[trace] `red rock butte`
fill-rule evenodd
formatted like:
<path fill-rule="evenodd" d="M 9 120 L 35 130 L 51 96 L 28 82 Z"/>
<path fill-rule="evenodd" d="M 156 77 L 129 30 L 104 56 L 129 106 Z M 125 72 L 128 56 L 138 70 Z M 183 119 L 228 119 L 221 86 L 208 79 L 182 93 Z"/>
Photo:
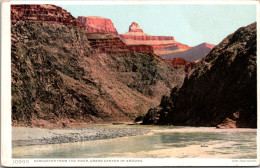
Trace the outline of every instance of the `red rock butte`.
<path fill-rule="evenodd" d="M 128 32 L 124 34 L 119 34 L 118 36 L 128 45 L 151 45 L 153 48 L 155 54 L 159 55 L 163 55 L 172 53 L 186 50 L 192 48 L 188 46 L 175 41 L 174 37 L 170 36 L 152 36 L 145 34 L 143 30 L 141 28 L 136 22 L 132 22 L 132 23 L 129 27 L 129 32 Z"/>
<path fill-rule="evenodd" d="M 111 20 L 106 18 L 98 17 L 94 16 L 90 17 L 79 16 L 77 19 L 83 24 L 85 28 L 85 32 L 88 34 L 96 34 L 94 33 L 103 34 L 110 34 L 117 35 L 118 33 L 113 24 Z"/>
<path fill-rule="evenodd" d="M 143 34 L 143 31 L 136 22 L 132 22 L 132 23 L 129 28 L 129 32 L 142 32 Z"/>
<path fill-rule="evenodd" d="M 79 27 L 83 27 L 83 25 L 68 12 L 65 10 L 59 7 L 52 5 L 11 5 L 11 20 L 12 22 L 23 21 L 35 21 L 33 22 L 42 21 L 52 23 L 57 23 L 61 24 L 74 26 Z"/>
<path fill-rule="evenodd" d="M 85 17 L 82 16 L 78 17 L 79 22 L 80 22 L 84 25 L 85 31 L 88 36 L 89 41 L 91 46 L 96 49 L 103 53 L 112 54 L 137 53 L 135 52 L 138 52 L 153 53 L 153 49 L 152 46 L 146 45 L 128 45 L 123 42 L 118 36 L 118 33 L 111 20 L 106 18 L 98 17 Z M 137 24 L 133 24 L 131 28 L 131 31 L 136 32 L 140 32 L 140 31 Z"/>

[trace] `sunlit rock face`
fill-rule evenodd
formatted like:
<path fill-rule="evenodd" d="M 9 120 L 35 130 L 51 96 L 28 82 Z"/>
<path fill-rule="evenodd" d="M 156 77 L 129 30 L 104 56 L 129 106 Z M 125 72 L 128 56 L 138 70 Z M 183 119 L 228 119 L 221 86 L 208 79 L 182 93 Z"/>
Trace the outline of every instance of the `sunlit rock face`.
<path fill-rule="evenodd" d="M 100 52 L 103 53 L 112 54 L 133 53 L 154 53 L 153 48 L 152 46 L 148 45 L 136 45 L 134 44 L 128 45 L 121 40 L 118 36 L 118 35 L 117 31 L 112 22 L 110 19 L 99 17 L 87 17 L 81 16 L 77 18 L 84 26 L 86 34 L 87 34 L 91 46 L 96 49 Z M 142 32 L 142 31 L 136 23 L 129 28 L 129 31 L 134 32 Z"/>
<path fill-rule="evenodd" d="M 151 45 L 155 54 L 160 55 L 168 54 L 172 53 L 186 50 L 192 48 L 187 45 L 179 43 L 180 42 L 175 41 L 174 37 L 170 36 L 152 36 L 145 34 L 141 27 L 135 22 L 131 22 L 133 23 L 129 26 L 129 32 L 128 32 L 124 34 L 119 34 L 118 36 L 128 45 Z"/>
<path fill-rule="evenodd" d="M 79 16 L 77 19 L 83 24 L 85 28 L 85 32 L 88 34 L 111 34 L 116 35 L 118 34 L 116 29 L 113 24 L 111 20 L 106 18 L 98 17 L 89 17 Z"/>

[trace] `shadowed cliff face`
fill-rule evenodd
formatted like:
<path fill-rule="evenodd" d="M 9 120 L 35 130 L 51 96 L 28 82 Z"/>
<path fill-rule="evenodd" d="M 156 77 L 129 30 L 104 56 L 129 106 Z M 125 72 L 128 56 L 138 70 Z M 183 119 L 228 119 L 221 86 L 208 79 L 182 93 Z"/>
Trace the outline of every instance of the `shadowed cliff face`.
<path fill-rule="evenodd" d="M 183 81 L 184 73 L 173 69 L 170 65 L 154 54 L 138 53 L 110 54 L 99 53 L 92 48 L 82 25 L 78 26 L 77 20 L 64 10 L 60 10 L 51 14 L 56 18 L 64 15 L 72 20 L 65 23 L 62 18 L 59 19 L 51 19 L 31 20 L 30 14 L 32 9 L 46 12 L 50 9 L 55 10 L 56 6 L 50 5 L 26 5 L 23 18 L 16 17 L 12 21 L 11 29 L 12 37 L 12 52 L 11 56 L 12 66 L 12 117 L 13 125 L 24 125 L 50 127 L 60 127 L 76 123 L 87 122 L 89 123 L 133 121 L 136 117 L 143 114 L 150 108 L 158 104 L 162 95 L 168 93 L 172 87 L 180 87 Z M 19 12 L 21 5 L 12 5 L 11 8 L 12 15 Z M 34 18 L 49 16 L 45 14 L 38 15 L 34 14 Z"/>
<path fill-rule="evenodd" d="M 256 91 L 256 23 L 238 29 L 235 33 L 230 35 L 212 50 L 199 64 L 195 71 L 190 77 L 185 79 L 183 86 L 179 89 L 173 88 L 170 97 L 163 97 L 159 106 L 149 110 L 143 121 L 144 124 L 168 124 L 179 125 L 202 126 L 217 126 L 221 128 L 242 127 L 256 127 L 257 112 Z"/>

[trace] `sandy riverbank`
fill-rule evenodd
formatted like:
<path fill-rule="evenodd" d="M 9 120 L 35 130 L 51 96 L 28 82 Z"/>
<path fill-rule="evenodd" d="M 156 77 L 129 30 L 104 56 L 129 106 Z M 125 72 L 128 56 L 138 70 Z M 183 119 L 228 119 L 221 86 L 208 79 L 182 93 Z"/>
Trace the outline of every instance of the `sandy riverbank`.
<path fill-rule="evenodd" d="M 12 142 L 13 146 L 39 145 L 46 144 L 54 144 L 67 143 L 88 141 L 109 139 L 123 137 L 139 135 L 145 134 L 150 132 L 151 133 L 182 133 L 203 132 L 228 133 L 251 132 L 256 132 L 256 129 L 236 128 L 238 129 L 218 129 L 211 127 L 172 127 L 160 126 L 162 127 L 156 126 L 141 126 L 119 125 L 114 125 L 107 124 L 103 125 L 90 125 L 81 127 L 65 129 L 52 129 L 40 128 L 18 127 L 12 127 Z"/>
<path fill-rule="evenodd" d="M 61 129 L 48 129 L 40 128 L 18 127 L 12 127 L 12 145 L 15 146 L 33 145 L 50 144 L 68 143 L 75 142 L 79 142 L 95 140 L 108 139 L 116 138 L 121 137 L 132 136 L 144 134 L 150 132 L 150 129 L 138 128 L 83 128 Z"/>

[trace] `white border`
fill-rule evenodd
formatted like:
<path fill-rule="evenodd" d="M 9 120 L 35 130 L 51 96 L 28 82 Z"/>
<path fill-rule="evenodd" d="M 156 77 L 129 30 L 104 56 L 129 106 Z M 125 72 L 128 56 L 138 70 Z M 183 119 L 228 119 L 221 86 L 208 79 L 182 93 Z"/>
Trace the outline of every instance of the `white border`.
<path fill-rule="evenodd" d="M 12 151 L 11 144 L 11 78 L 11 47 L 10 14 L 10 4 L 49 4 L 60 5 L 58 4 L 67 5 L 79 4 L 100 5 L 125 5 L 148 4 L 224 4 L 253 4 L 257 5 L 257 22 L 260 18 L 259 13 L 260 8 L 258 1 L 241 0 L 239 1 L 230 0 L 210 1 L 205 0 L 197 1 L 170 1 L 172 0 L 154 1 L 145 0 L 139 1 L 133 1 L 128 0 L 124 1 L 22 1 L 2 2 L 2 32 L 1 45 L 2 43 L 1 60 L 1 111 L 1 161 L 1 165 L 6 166 L 17 166 L 21 167 L 36 166 L 259 166 L 259 153 L 260 147 L 258 143 L 257 144 L 257 159 L 203 159 L 193 158 L 189 159 L 161 158 L 93 158 L 85 159 L 79 158 L 67 159 L 12 159 L 11 156 Z M 260 84 L 257 82 L 257 103 L 259 100 L 259 90 Z M 259 128 L 257 131 L 257 143 L 260 142 L 259 132 Z M 121 162 L 104 162 L 109 160 L 118 160 Z M 260 46 L 257 44 L 257 56 L 260 50 Z M 259 68 L 257 68 L 257 79 L 259 79 Z M 91 162 L 91 160 L 102 160 L 102 162 Z M 259 26 L 257 23 L 257 32 L 260 32 Z M 77 162 L 77 160 L 84 160 L 88 162 Z M 133 160 L 137 162 L 126 162 L 126 160 Z M 260 42 L 260 37 L 257 35 L 257 41 Z M 258 106 L 258 111 L 257 115 L 259 116 L 260 107 Z M 75 163 L 69 162 L 70 159 L 76 161 Z M 257 66 L 260 62 L 257 58 Z M 258 127 L 260 123 L 258 118 Z M 60 162 L 65 160 L 68 162 Z M 38 161 L 45 161 L 43 162 L 36 162 Z"/>
<path fill-rule="evenodd" d="M 12 151 L 11 144 L 11 111 L 11 39 L 10 18 L 10 4 L 5 2 L 3 3 L 2 1 L 2 6 L 1 31 L 2 29 L 1 36 L 1 89 L 1 164 L 9 163 L 10 161 Z"/>
<path fill-rule="evenodd" d="M 107 0 L 87 1 L 89 0 L 83 1 L 78 0 L 74 1 L 69 1 L 71 0 L 65 1 L 57 1 L 59 0 L 53 1 L 47 1 L 42 0 L 36 1 L 28 0 L 30 1 L 11 1 L 10 4 L 52 4 L 56 5 L 60 4 L 65 5 L 73 5 L 77 4 L 88 5 L 132 5 L 151 4 L 239 4 L 243 5 L 247 4 L 248 5 L 253 4 L 258 4 L 257 1 L 258 0 L 184 0 L 186 1 L 178 0 L 139 0 L 141 1 L 135 0 L 118 0 L 110 1 L 112 0 Z"/>

